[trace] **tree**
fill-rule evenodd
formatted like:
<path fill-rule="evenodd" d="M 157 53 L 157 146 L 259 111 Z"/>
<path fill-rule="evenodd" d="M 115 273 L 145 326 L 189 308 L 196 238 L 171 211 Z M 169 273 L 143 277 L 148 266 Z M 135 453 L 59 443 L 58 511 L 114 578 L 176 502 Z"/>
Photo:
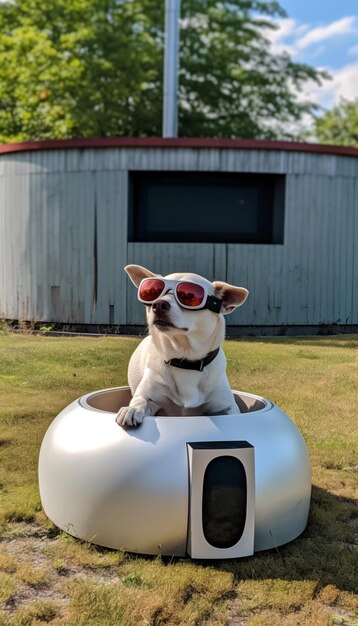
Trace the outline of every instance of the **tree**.
<path fill-rule="evenodd" d="M 164 0 L 11 0 L 0 4 L 0 141 L 84 136 L 143 135 L 161 135 Z M 182 0 L 179 129 L 181 136 L 208 136 L 282 138 L 292 137 L 289 126 L 307 113 L 313 114 L 315 107 L 312 103 L 299 101 L 296 94 L 308 78 L 319 83 L 326 75 L 306 65 L 294 63 L 287 54 L 273 56 L 265 31 L 275 28 L 272 17 L 285 14 L 277 3 L 260 0 Z"/>
<path fill-rule="evenodd" d="M 358 147 L 358 99 L 349 101 L 345 99 L 341 99 L 338 105 L 334 107 L 331 111 L 327 111 L 322 117 L 316 119 L 315 129 L 318 140 L 322 143 L 335 144 Z"/>

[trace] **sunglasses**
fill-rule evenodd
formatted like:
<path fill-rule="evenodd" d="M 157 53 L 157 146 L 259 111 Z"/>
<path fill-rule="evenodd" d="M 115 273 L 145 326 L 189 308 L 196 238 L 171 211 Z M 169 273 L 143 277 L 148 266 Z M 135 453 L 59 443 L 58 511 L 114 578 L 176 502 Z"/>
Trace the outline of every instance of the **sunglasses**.
<path fill-rule="evenodd" d="M 164 278 L 146 278 L 141 281 L 138 290 L 138 297 L 139 301 L 147 305 L 151 305 L 153 303 L 169 291 L 172 290 L 175 298 L 180 307 L 190 310 L 200 310 L 206 308 L 216 313 L 220 312 L 222 301 L 214 296 L 209 294 L 206 287 L 190 281 L 182 281 L 168 280 Z"/>

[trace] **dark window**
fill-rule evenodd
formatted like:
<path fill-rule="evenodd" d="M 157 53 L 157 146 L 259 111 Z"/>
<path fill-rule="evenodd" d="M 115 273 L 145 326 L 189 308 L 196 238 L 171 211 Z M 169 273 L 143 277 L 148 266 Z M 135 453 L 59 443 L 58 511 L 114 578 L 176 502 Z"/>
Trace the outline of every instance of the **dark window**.
<path fill-rule="evenodd" d="M 285 176 L 276 175 L 187 172 L 131 172 L 130 177 L 129 212 L 129 241 L 157 242 L 272 243 L 283 244 L 284 210 L 284 192 Z"/>
<path fill-rule="evenodd" d="M 210 545 L 221 549 L 231 547 L 237 543 L 241 537 L 246 523 L 247 489 L 246 474 L 243 464 L 237 458 L 230 456 L 219 456 L 209 463 L 204 474 L 202 512 L 203 534 Z"/>

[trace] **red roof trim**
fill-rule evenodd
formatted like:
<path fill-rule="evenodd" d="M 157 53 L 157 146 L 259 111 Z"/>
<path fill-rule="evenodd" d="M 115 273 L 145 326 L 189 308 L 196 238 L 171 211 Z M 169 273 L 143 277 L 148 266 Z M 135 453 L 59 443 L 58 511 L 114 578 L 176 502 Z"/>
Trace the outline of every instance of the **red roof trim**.
<path fill-rule="evenodd" d="M 0 144 L 0 155 L 19 152 L 60 149 L 83 149 L 112 148 L 163 148 L 230 149 L 288 151 L 327 154 L 358 157 L 358 148 L 344 146 L 282 141 L 269 141 L 246 139 L 222 139 L 200 138 L 171 138 L 149 137 L 142 138 L 124 137 L 101 137 L 99 138 L 88 138 L 36 141 L 28 141 L 20 143 Z"/>

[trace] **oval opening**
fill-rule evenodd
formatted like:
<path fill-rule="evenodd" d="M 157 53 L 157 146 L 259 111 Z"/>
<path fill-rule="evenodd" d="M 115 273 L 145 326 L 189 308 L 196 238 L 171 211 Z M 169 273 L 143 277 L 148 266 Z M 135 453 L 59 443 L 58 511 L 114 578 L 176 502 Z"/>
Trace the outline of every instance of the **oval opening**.
<path fill-rule="evenodd" d="M 214 547 L 222 549 L 234 546 L 240 539 L 243 533 L 246 520 L 247 488 L 246 473 L 243 465 L 240 460 L 232 456 L 219 456 L 212 460 L 208 465 L 205 471 L 203 483 L 202 516 L 203 533 L 207 542 Z"/>
<path fill-rule="evenodd" d="M 80 402 L 84 407 L 107 412 L 113 412 L 117 413 L 121 406 L 127 406 L 132 398 L 129 387 L 122 387 L 98 391 L 88 395 L 80 399 Z M 234 396 L 241 413 L 253 412 L 262 410 L 267 407 L 267 403 L 262 399 L 243 392 L 239 394 L 235 391 Z"/>
<path fill-rule="evenodd" d="M 81 403 L 88 406 L 91 408 L 102 411 L 117 413 L 122 406 L 128 406 L 132 398 L 130 390 L 127 386 L 126 388 L 117 388 L 96 392 L 86 397 L 86 401 Z"/>

